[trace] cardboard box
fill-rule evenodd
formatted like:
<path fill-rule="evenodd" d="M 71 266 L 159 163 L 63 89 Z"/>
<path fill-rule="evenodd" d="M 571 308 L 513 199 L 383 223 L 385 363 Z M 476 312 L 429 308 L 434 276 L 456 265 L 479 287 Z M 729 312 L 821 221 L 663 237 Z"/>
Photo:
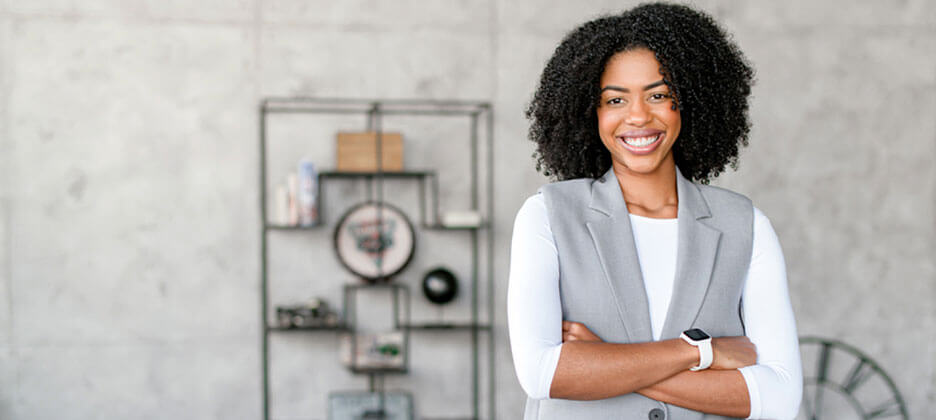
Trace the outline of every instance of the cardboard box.
<path fill-rule="evenodd" d="M 337 163 L 336 167 L 337 171 L 354 172 L 370 172 L 377 171 L 377 132 L 339 132 L 337 136 Z M 381 167 L 384 172 L 398 172 L 403 170 L 403 151 L 402 134 L 383 132 L 381 136 Z"/>

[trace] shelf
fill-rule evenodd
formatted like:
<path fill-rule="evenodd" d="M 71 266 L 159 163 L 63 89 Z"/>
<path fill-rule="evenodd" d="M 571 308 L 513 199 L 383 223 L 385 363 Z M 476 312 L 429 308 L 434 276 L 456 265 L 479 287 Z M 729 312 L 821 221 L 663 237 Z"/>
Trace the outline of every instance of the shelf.
<path fill-rule="evenodd" d="M 333 326 L 319 326 L 297 327 L 267 326 L 267 330 L 272 331 L 296 332 L 307 331 L 305 332 L 318 331 L 334 331 L 338 332 L 347 331 L 351 331 L 348 327 L 344 325 L 337 325 Z"/>
<path fill-rule="evenodd" d="M 421 417 L 421 420 L 478 420 L 477 418 L 468 416 L 470 417 Z"/>
<path fill-rule="evenodd" d="M 270 345 L 282 334 L 333 332 L 338 339 L 338 347 L 344 349 L 346 339 L 356 345 L 364 327 L 357 324 L 358 307 L 367 307 L 370 299 L 391 300 L 394 342 L 398 342 L 402 336 L 402 362 L 397 358 L 390 359 L 391 363 L 380 362 L 363 364 L 359 350 L 355 364 L 340 365 L 355 375 L 369 376 L 372 390 L 378 381 L 382 386 L 382 375 L 404 375 L 409 373 L 410 339 L 415 330 L 421 335 L 453 334 L 453 338 L 470 340 L 470 376 L 456 380 L 470 389 L 465 394 L 471 405 L 470 414 L 456 413 L 434 417 L 438 420 L 480 419 L 482 401 L 486 401 L 491 413 L 484 418 L 494 418 L 495 374 L 495 350 L 493 336 L 494 305 L 490 298 L 494 275 L 493 183 L 494 130 L 492 106 L 488 102 L 445 100 L 378 100 L 322 98 L 264 98 L 260 106 L 259 171 L 261 244 L 260 248 L 261 306 L 262 406 L 263 419 L 271 419 Z M 326 205 L 331 194 L 344 201 L 387 202 L 387 198 L 406 201 L 418 214 L 407 215 L 417 234 L 459 237 L 462 253 L 439 256 L 443 265 L 448 258 L 471 258 L 471 274 L 465 291 L 471 298 L 470 317 L 466 314 L 453 322 L 442 322 L 432 317 L 413 322 L 410 311 L 412 296 L 407 285 L 392 279 L 371 283 L 356 280 L 323 283 L 322 288 L 340 288 L 344 295 L 336 325 L 295 327 L 281 326 L 276 318 L 269 318 L 271 302 L 271 266 L 281 261 L 272 259 L 270 243 L 292 235 L 311 235 L 316 242 L 326 241 L 336 225 L 330 212 L 339 209 L 336 205 Z M 274 121 L 268 118 L 273 114 L 363 114 L 367 124 L 360 130 L 381 132 L 383 117 L 389 115 L 424 116 L 431 118 L 457 116 L 467 117 L 467 149 L 463 158 L 469 160 L 469 173 L 461 173 L 461 169 L 432 163 L 418 168 L 396 171 L 342 171 L 325 167 L 318 173 L 317 222 L 307 226 L 288 225 L 277 213 L 269 213 L 273 198 L 268 173 L 271 133 L 282 133 L 269 128 Z M 464 191 L 458 190 L 464 212 L 474 211 L 483 217 L 455 218 L 457 211 L 443 215 L 440 190 L 448 187 L 439 177 L 455 174 L 456 169 L 461 178 L 470 183 Z M 470 221 L 479 225 L 446 226 L 441 221 Z M 395 191 L 399 187 L 409 191 L 404 195 L 389 195 L 387 191 Z M 316 389 L 330 388 L 330 384 L 313 382 Z M 482 368 L 486 371 L 487 383 L 482 383 Z M 485 345 L 488 363 L 482 365 Z M 363 289 L 379 293 L 355 294 Z M 486 297 L 478 292 L 482 289 L 488 292 Z M 421 418 L 414 408 L 413 418 Z M 477 340 L 480 330 L 485 336 Z M 487 286 L 479 285 L 484 278 Z"/>
<path fill-rule="evenodd" d="M 435 175 L 435 171 L 410 171 L 360 172 L 332 171 L 323 171 L 318 174 L 319 178 L 375 178 L 379 176 L 386 178 L 417 178 L 433 176 Z"/>
<path fill-rule="evenodd" d="M 338 98 L 286 97 L 270 97 L 263 100 L 261 104 L 261 112 L 266 113 L 297 113 L 358 114 L 371 114 L 376 113 L 392 115 L 462 115 L 466 116 L 477 115 L 491 109 L 491 104 L 483 101 L 423 99 L 383 99 L 379 100 Z"/>
<path fill-rule="evenodd" d="M 468 231 L 485 229 L 487 226 L 486 224 L 482 224 L 479 226 L 447 226 L 439 224 L 421 224 L 420 227 L 424 229 L 431 230 L 461 230 Z"/>
<path fill-rule="evenodd" d="M 295 225 L 287 225 L 267 224 L 264 226 L 266 230 L 297 231 L 310 230 L 314 230 L 319 229 L 323 227 L 322 223 L 317 222 L 317 223 L 310 225 L 303 226 Z"/>
<path fill-rule="evenodd" d="M 343 287 L 348 290 L 355 289 L 373 289 L 382 288 L 403 289 L 407 289 L 406 285 L 400 282 L 390 281 L 382 280 L 384 281 L 369 282 L 345 283 Z"/>
<path fill-rule="evenodd" d="M 484 324 L 456 323 L 424 323 L 422 324 L 418 324 L 400 325 L 401 329 L 415 330 L 438 331 L 450 331 L 459 330 L 470 331 L 474 329 L 489 331 L 491 326 Z"/>
<path fill-rule="evenodd" d="M 416 330 L 433 331 L 470 331 L 475 328 L 481 331 L 488 331 L 491 329 L 489 325 L 485 324 L 455 323 L 426 323 L 422 324 L 399 325 L 399 329 L 412 331 Z M 266 329 L 270 331 L 295 332 L 310 331 L 326 331 L 347 332 L 351 331 L 349 327 L 345 325 L 338 325 L 334 326 L 321 326 L 299 327 L 292 327 L 270 326 Z"/>
<path fill-rule="evenodd" d="M 408 371 L 408 369 L 401 367 L 369 367 L 371 368 L 363 367 L 347 367 L 352 373 L 361 374 L 406 374 Z"/>
<path fill-rule="evenodd" d="M 264 226 L 266 230 L 289 231 L 298 231 L 315 230 L 323 228 L 324 224 L 318 222 L 314 224 L 305 226 L 291 225 L 268 224 Z M 419 226 L 423 229 L 430 230 L 467 231 L 479 230 L 487 228 L 486 223 L 479 226 L 446 226 L 439 224 L 421 224 Z"/>

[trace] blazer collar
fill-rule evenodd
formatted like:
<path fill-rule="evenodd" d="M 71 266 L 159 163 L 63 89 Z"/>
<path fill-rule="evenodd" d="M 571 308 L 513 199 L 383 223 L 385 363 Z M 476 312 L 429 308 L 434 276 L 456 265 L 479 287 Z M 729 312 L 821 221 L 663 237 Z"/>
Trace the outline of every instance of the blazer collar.
<path fill-rule="evenodd" d="M 604 175 L 596 180 L 592 185 L 592 193 L 589 207 L 607 216 L 611 217 L 622 211 L 626 214 L 629 214 L 622 194 L 620 185 L 612 168 L 609 168 Z M 677 166 L 676 171 L 677 196 L 679 201 L 677 217 L 690 216 L 695 220 L 711 217 L 711 213 L 708 205 L 702 196 L 697 185 L 685 178 Z"/>

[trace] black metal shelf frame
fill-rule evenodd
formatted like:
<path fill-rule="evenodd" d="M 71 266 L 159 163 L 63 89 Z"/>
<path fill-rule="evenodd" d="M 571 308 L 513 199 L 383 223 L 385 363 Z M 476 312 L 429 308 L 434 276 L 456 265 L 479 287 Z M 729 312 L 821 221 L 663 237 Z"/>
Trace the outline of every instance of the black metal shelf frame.
<path fill-rule="evenodd" d="M 395 326 L 404 331 L 408 347 L 408 334 L 413 331 L 431 333 L 464 331 L 470 333 L 472 356 L 471 401 L 472 413 L 470 419 L 480 419 L 480 334 L 487 333 L 487 372 L 488 418 L 495 419 L 495 380 L 494 376 L 495 346 L 494 328 L 493 237 L 493 115 L 491 103 L 478 101 L 436 100 L 368 100 L 356 99 L 292 97 L 288 98 L 266 98 L 259 105 L 259 158 L 261 258 L 261 323 L 263 419 L 270 420 L 270 365 L 269 354 L 270 334 L 274 332 L 302 332 L 325 331 L 353 333 L 354 325 L 349 323 L 347 317 L 354 316 L 348 305 L 347 290 L 341 324 L 333 327 L 283 328 L 271 325 L 268 319 L 269 302 L 268 265 L 268 233 L 274 231 L 304 231 L 323 228 L 327 219 L 321 211 L 321 196 L 319 202 L 319 222 L 311 226 L 283 226 L 269 223 L 267 212 L 267 129 L 268 117 L 273 114 L 362 114 L 367 116 L 366 131 L 382 132 L 382 117 L 386 115 L 407 115 L 470 117 L 471 165 L 471 207 L 484 215 L 482 225 L 477 227 L 444 226 L 439 223 L 439 184 L 436 172 L 431 170 L 392 172 L 320 172 L 319 181 L 330 179 L 367 179 L 367 198 L 376 195 L 378 203 L 383 201 L 383 179 L 388 178 L 415 178 L 419 180 L 420 214 L 420 227 L 429 230 L 463 231 L 470 235 L 472 260 L 471 287 L 471 319 L 468 323 L 410 324 L 407 305 L 405 320 L 395 319 Z M 477 290 L 482 276 L 479 259 L 481 249 L 486 251 L 484 273 L 486 284 L 486 323 L 479 322 L 481 309 Z M 481 189 L 479 184 L 480 166 L 479 140 L 482 136 L 485 142 L 486 182 L 484 187 L 486 209 L 479 208 Z M 351 368 L 352 372 L 369 374 L 372 391 L 382 381 L 382 374 L 405 373 L 406 369 L 358 370 Z M 427 182 L 433 203 L 432 211 L 427 211 L 426 200 Z M 486 238 L 483 248 L 480 236 L 482 230 L 486 231 Z M 378 157 L 382 144 L 378 141 Z M 484 133 L 479 132 L 483 123 Z"/>
<path fill-rule="evenodd" d="M 349 327 L 342 324 L 332 326 L 322 326 L 300 327 L 286 327 L 271 325 L 266 328 L 270 331 L 299 332 L 319 331 L 323 331 L 346 332 L 350 331 Z"/>

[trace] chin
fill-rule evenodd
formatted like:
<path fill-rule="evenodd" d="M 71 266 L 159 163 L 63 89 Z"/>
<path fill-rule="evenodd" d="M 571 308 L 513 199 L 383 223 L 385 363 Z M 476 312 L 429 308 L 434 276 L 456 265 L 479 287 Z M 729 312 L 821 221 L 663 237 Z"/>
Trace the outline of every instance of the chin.
<path fill-rule="evenodd" d="M 625 161 L 622 166 L 627 170 L 633 173 L 644 174 L 650 174 L 658 170 L 661 166 L 660 162 L 629 162 Z"/>

